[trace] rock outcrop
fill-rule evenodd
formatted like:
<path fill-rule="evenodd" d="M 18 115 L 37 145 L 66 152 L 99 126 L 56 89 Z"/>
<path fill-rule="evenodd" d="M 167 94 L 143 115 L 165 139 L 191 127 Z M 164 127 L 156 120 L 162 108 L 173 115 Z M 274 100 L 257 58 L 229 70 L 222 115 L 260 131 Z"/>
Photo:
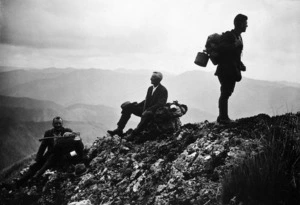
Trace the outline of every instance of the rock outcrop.
<path fill-rule="evenodd" d="M 286 132 L 291 132 L 298 141 L 300 137 L 300 113 L 272 117 L 262 114 L 253 117 L 237 120 L 235 124 L 225 125 L 220 125 L 213 123 L 205 122 L 193 124 L 185 124 L 177 131 L 173 133 L 151 136 L 151 140 L 147 140 L 147 134 L 138 137 L 144 138 L 143 142 L 128 142 L 116 135 L 97 138 L 88 151 L 89 166 L 85 174 L 76 176 L 66 171 L 47 171 L 37 182 L 30 182 L 25 186 L 17 188 L 8 188 L 2 184 L 0 198 L 1 204 L 67 204 L 71 205 L 126 204 L 153 204 L 157 205 L 170 204 L 200 204 L 204 205 L 215 204 L 222 204 L 223 182 L 233 168 L 240 165 L 245 160 L 254 158 L 264 151 L 267 140 L 279 133 L 284 137 Z M 300 165 L 298 170 L 294 168 L 295 184 L 299 191 Z M 233 197 L 229 203 L 238 204 Z"/>

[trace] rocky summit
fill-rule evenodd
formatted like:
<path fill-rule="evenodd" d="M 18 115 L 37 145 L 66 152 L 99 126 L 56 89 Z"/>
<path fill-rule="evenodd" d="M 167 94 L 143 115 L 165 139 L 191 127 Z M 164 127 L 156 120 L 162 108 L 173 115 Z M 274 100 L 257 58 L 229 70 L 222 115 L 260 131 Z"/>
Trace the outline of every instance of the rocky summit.
<path fill-rule="evenodd" d="M 79 175 L 75 175 L 68 170 L 48 170 L 37 181 L 30 181 L 24 186 L 20 187 L 1 184 L 0 204 L 66 204 L 70 205 L 151 204 L 159 205 L 168 204 L 196 204 L 200 205 L 235 204 L 294 204 L 299 199 L 300 189 L 300 142 L 300 113 L 294 114 L 287 114 L 273 117 L 263 114 L 252 117 L 240 119 L 231 124 L 223 125 L 206 121 L 201 123 L 182 125 L 178 131 L 170 133 L 162 133 L 150 137 L 145 133 L 139 136 L 139 140 L 131 142 L 116 135 L 99 137 L 87 151 L 88 164 L 87 170 Z M 283 146 L 275 146 L 274 141 L 281 141 Z M 294 160 L 286 164 L 287 159 Z M 255 190 L 264 190 L 257 194 Z M 292 190 L 287 193 L 281 190 Z M 284 163 L 280 161 L 282 156 Z M 276 161 L 281 162 L 277 166 Z M 280 173 L 284 169 L 282 177 Z M 269 178 L 275 172 L 274 177 Z M 274 157 L 269 159 L 268 155 Z M 234 183 L 238 184 L 238 189 Z M 277 196 L 269 195 L 273 193 Z"/>

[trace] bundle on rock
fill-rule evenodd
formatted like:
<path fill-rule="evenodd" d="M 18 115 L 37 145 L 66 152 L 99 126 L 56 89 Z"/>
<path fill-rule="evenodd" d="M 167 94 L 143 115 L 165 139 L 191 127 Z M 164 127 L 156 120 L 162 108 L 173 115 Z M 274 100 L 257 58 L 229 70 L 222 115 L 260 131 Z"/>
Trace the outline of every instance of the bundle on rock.
<path fill-rule="evenodd" d="M 164 106 L 157 109 L 154 115 L 154 118 L 152 122 L 150 122 L 146 129 L 146 132 L 154 134 L 169 133 L 175 132 L 179 130 L 181 126 L 181 122 L 179 118 L 184 115 L 185 115 L 188 109 L 186 105 L 178 103 L 178 101 L 173 101 L 172 103 L 168 103 Z"/>

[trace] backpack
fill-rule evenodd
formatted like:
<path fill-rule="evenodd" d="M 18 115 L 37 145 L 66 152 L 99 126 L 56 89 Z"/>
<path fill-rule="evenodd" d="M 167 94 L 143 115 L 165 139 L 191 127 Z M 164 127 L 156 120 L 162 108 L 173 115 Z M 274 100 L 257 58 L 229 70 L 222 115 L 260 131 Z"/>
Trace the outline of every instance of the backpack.
<path fill-rule="evenodd" d="M 183 104 L 179 104 L 178 101 L 173 101 L 173 103 L 168 103 L 164 106 L 161 107 L 157 109 L 154 115 L 154 121 L 161 122 L 176 118 L 178 118 L 182 116 L 187 112 L 188 108 L 187 106 Z"/>
<path fill-rule="evenodd" d="M 179 118 L 184 115 L 185 115 L 188 110 L 188 108 L 185 104 L 181 104 L 176 101 L 171 102 L 173 103 L 168 103 L 165 105 L 157 109 L 154 114 L 154 119 L 148 124 L 146 129 L 149 135 L 150 134 L 155 134 L 153 135 L 164 133 L 171 133 L 175 132 L 180 129 L 181 125 L 181 122 Z"/>
<path fill-rule="evenodd" d="M 215 33 L 210 35 L 209 35 L 207 39 L 205 47 L 206 49 L 207 54 L 208 54 L 211 61 L 214 65 L 218 65 L 219 61 L 219 56 L 218 47 L 221 40 L 221 38 L 222 34 L 219 34 Z"/>

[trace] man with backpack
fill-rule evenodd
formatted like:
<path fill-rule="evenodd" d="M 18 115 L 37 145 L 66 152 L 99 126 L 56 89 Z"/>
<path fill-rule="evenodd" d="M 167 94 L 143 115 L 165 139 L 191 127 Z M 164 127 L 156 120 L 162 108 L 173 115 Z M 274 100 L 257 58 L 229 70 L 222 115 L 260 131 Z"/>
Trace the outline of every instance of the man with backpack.
<path fill-rule="evenodd" d="M 234 90 L 236 82 L 240 81 L 242 77 L 241 75 L 241 71 L 246 71 L 246 67 L 244 65 L 241 60 L 241 56 L 243 48 L 243 43 L 241 35 L 242 32 L 245 32 L 248 25 L 247 23 L 248 17 L 242 14 L 238 14 L 234 19 L 234 29 L 226 32 L 222 34 L 220 38 L 220 42 L 218 46 L 218 55 L 219 53 L 218 61 L 218 65 L 215 74 L 218 78 L 221 86 L 220 90 L 221 92 L 218 103 L 219 107 L 219 115 L 216 121 L 221 124 L 227 124 L 233 122 L 228 115 L 228 100 Z"/>

